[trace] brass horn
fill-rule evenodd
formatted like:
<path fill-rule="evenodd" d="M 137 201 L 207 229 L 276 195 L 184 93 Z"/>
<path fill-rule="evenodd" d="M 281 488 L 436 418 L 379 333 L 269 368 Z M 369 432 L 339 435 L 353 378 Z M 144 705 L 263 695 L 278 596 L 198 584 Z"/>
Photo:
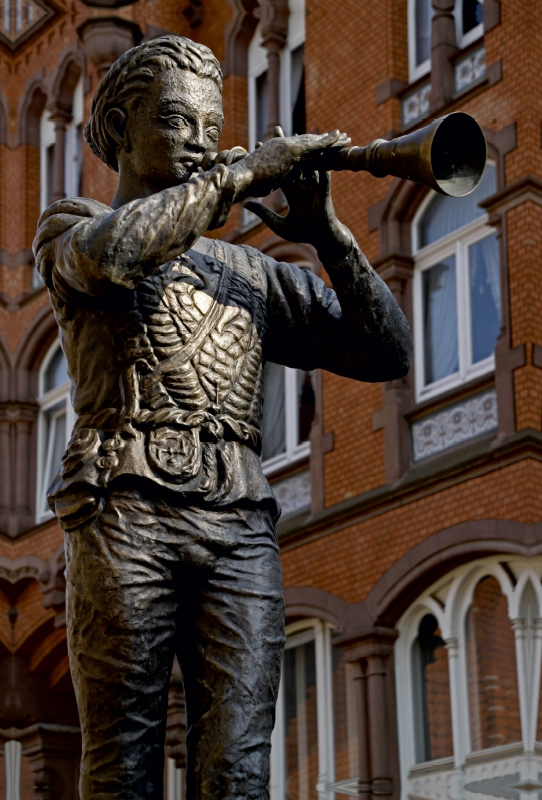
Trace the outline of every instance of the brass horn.
<path fill-rule="evenodd" d="M 454 197 L 462 197 L 473 191 L 480 182 L 486 165 L 487 147 L 483 132 L 474 118 L 463 112 L 456 112 L 437 119 L 416 131 L 388 141 L 381 139 L 375 140 L 367 146 L 328 150 L 322 156 L 328 169 L 337 170 L 366 171 L 377 177 L 392 176 L 410 180 L 429 187 L 442 194 Z"/>

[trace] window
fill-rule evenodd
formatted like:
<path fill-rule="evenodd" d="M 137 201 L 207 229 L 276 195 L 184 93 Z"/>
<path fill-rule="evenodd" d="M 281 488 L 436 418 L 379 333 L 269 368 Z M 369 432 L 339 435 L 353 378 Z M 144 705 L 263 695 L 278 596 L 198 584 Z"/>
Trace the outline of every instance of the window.
<path fill-rule="evenodd" d="M 296 133 L 304 133 L 306 129 L 305 114 L 304 48 L 305 32 L 305 9 L 304 0 L 290 0 L 287 42 L 281 53 L 280 78 L 280 123 L 287 136 Z M 257 141 L 263 141 L 268 123 L 268 96 L 267 51 L 261 45 L 261 29 L 258 25 L 249 48 L 248 56 L 249 100 L 249 147 L 252 151 Z"/>
<path fill-rule="evenodd" d="M 431 71 L 431 24 L 434 12 L 431 0 L 409 0 L 408 7 L 409 59 L 409 74 L 410 82 L 414 82 Z M 463 48 L 467 46 L 483 35 L 483 0 L 456 0 L 454 13 L 456 25 L 456 35 L 458 47 Z"/>
<path fill-rule="evenodd" d="M 496 556 L 467 564 L 446 575 L 421 595 L 398 622 L 399 638 L 396 645 L 396 679 L 401 771 L 402 797 L 420 796 L 419 786 L 423 785 L 423 797 L 435 796 L 423 781 L 431 774 L 431 786 L 463 786 L 467 792 L 504 797 L 505 785 L 492 786 L 491 781 L 511 773 L 515 784 L 526 783 L 530 769 L 535 775 L 542 771 L 542 764 L 534 763 L 535 739 L 541 737 L 539 698 L 541 650 L 535 643 L 539 634 L 542 609 L 542 557 L 527 559 L 515 556 Z M 460 789 L 449 796 L 463 797 Z"/>
<path fill-rule="evenodd" d="M 38 427 L 38 468 L 36 516 L 38 524 L 53 515 L 47 502 L 47 490 L 57 473 L 68 442 L 75 419 L 70 399 L 70 385 L 65 358 L 58 342 L 54 343 L 44 362 L 40 376 L 40 396 L 38 400 L 40 407 Z"/>
<path fill-rule="evenodd" d="M 341 649 L 332 646 L 332 627 L 327 623 L 314 619 L 299 621 L 287 629 L 288 636 L 283 658 L 282 674 L 277 704 L 276 721 L 272 737 L 270 795 L 272 800 L 317 800 L 334 797 L 331 785 L 338 778 L 357 773 L 356 752 L 355 712 L 349 666 L 344 662 Z"/>
<path fill-rule="evenodd" d="M 65 169 L 65 195 L 69 197 L 80 196 L 81 192 L 83 127 L 83 80 L 82 75 L 77 84 L 73 94 L 72 119 L 66 126 Z M 51 204 L 53 195 L 54 175 L 55 126 L 50 117 L 50 112 L 46 109 L 42 115 L 40 125 L 40 203 L 42 211 Z"/>
<path fill-rule="evenodd" d="M 315 396 L 314 373 L 291 369 L 268 361 L 264 368 L 264 402 L 262 428 L 262 460 L 265 473 L 270 473 L 310 454 L 309 436 L 315 413 Z"/>
<path fill-rule="evenodd" d="M 494 370 L 494 350 L 501 323 L 500 271 L 497 234 L 487 223 L 487 216 L 477 204 L 495 192 L 495 168 L 490 163 L 479 186 L 472 194 L 460 199 L 432 194 L 415 219 L 413 228 L 415 261 L 414 286 L 414 328 L 416 355 L 416 391 L 418 400 L 428 398 Z"/>

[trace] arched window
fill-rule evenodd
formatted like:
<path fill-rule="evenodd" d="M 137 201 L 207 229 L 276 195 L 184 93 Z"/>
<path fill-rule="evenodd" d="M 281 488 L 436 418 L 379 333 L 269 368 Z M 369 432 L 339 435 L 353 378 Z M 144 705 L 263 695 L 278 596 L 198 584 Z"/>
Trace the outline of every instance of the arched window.
<path fill-rule="evenodd" d="M 500 272 L 498 244 L 496 231 L 487 225 L 487 214 L 477 205 L 496 191 L 495 166 L 489 163 L 482 181 L 474 192 L 460 199 L 433 194 L 417 214 L 413 228 L 413 247 L 416 265 L 414 279 L 414 327 L 416 354 L 416 390 L 418 400 L 433 396 L 494 369 L 494 350 L 501 323 Z"/>
<path fill-rule="evenodd" d="M 304 70 L 305 14 L 305 0 L 289 0 L 289 9 L 288 32 L 286 44 L 281 53 L 280 70 L 280 123 L 286 135 L 305 132 L 305 93 Z M 268 96 L 267 51 L 261 45 L 261 26 L 258 25 L 248 50 L 248 71 L 249 127 L 249 146 L 252 151 L 257 141 L 263 141 L 268 123 Z"/>
<path fill-rule="evenodd" d="M 47 501 L 47 490 L 57 473 L 68 442 L 75 419 L 70 399 L 70 383 L 67 372 L 66 360 L 58 342 L 55 342 L 44 361 L 40 374 L 40 395 L 38 399 L 40 409 L 38 427 L 38 454 L 36 518 L 39 523 L 52 516 Z"/>
<path fill-rule="evenodd" d="M 529 782 L 529 769 L 540 768 L 529 761 L 541 729 L 538 708 L 541 668 L 542 558 L 523 558 L 500 555 L 467 564 L 445 575 L 418 598 L 398 622 L 399 638 L 396 645 L 396 682 L 401 771 L 402 797 L 439 797 L 438 787 L 464 786 L 465 792 L 502 797 L 506 787 L 490 783 L 500 776 L 510 776 L 520 786 Z M 449 796 L 464 796 L 454 790 Z"/>
<path fill-rule="evenodd" d="M 431 23 L 434 12 L 431 0 L 409 0 L 408 5 L 409 70 L 409 78 L 412 83 L 431 71 Z M 483 0 L 456 0 L 454 12 L 456 27 L 456 35 L 458 47 L 463 48 L 467 46 L 483 35 Z"/>
<path fill-rule="evenodd" d="M 75 88 L 73 96 L 71 121 L 66 125 L 65 160 L 65 185 L 64 190 L 67 197 L 81 196 L 82 157 L 83 99 L 83 77 L 81 76 Z M 40 124 L 40 203 L 42 211 L 52 203 L 54 180 L 55 127 L 48 110 L 44 110 Z"/>
<path fill-rule="evenodd" d="M 280 688 L 277 704 L 276 721 L 272 739 L 270 794 L 271 800 L 318 800 L 331 795 L 333 781 L 357 774 L 355 712 L 351 676 L 340 649 L 332 645 L 333 627 L 317 619 L 296 622 L 287 628 L 287 641 L 284 653 Z"/>

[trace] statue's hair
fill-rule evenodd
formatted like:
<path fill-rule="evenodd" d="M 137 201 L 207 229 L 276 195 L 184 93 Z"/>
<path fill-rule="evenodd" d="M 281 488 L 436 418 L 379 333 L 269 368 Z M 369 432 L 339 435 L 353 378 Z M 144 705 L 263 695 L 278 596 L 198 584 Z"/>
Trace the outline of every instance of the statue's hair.
<path fill-rule="evenodd" d="M 211 78 L 222 90 L 222 74 L 219 63 L 209 48 L 184 37 L 168 35 L 157 38 L 128 50 L 114 63 L 99 84 L 93 98 L 90 118 L 84 130 L 84 138 L 91 150 L 112 169 L 118 172 L 117 144 L 108 132 L 105 122 L 107 112 L 112 108 L 131 109 L 146 89 L 149 83 L 158 73 L 175 68 L 186 69 L 202 77 Z"/>

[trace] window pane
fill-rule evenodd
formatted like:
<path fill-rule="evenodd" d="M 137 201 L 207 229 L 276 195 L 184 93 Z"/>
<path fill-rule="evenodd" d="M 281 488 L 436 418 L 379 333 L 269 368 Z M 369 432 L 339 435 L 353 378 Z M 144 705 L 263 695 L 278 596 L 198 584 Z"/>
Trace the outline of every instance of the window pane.
<path fill-rule="evenodd" d="M 298 417 L 298 444 L 308 441 L 315 414 L 315 402 L 314 373 L 297 370 L 297 377 Z"/>
<path fill-rule="evenodd" d="M 433 13 L 431 0 L 415 0 L 416 49 L 416 66 L 419 66 L 431 58 L 431 21 Z"/>
<path fill-rule="evenodd" d="M 496 183 L 495 168 L 492 164 L 488 164 L 483 177 L 478 187 L 470 194 L 462 198 L 453 198 L 440 195 L 435 195 L 426 210 L 419 224 L 419 248 L 424 247 L 447 235 L 484 215 L 485 211 L 477 205 L 496 191 Z"/>
<path fill-rule="evenodd" d="M 59 346 L 45 371 L 43 391 L 45 393 L 61 385 L 69 380 L 67 372 L 67 364 L 63 352 Z"/>
<path fill-rule="evenodd" d="M 426 385 L 458 371 L 457 307 L 456 292 L 456 273 L 455 256 L 451 256 L 438 264 L 422 272 L 424 353 L 424 372 Z"/>
<path fill-rule="evenodd" d="M 283 673 L 285 705 L 285 795 L 289 800 L 318 800 L 316 789 L 318 778 L 318 748 L 315 645 L 313 641 L 285 650 Z"/>
<path fill-rule="evenodd" d="M 462 0 L 462 12 L 463 34 L 464 35 L 481 23 L 483 22 L 483 3 L 478 0 Z"/>
<path fill-rule="evenodd" d="M 476 363 L 490 356 L 494 351 L 500 328 L 500 288 L 499 259 L 497 235 L 493 234 L 481 241 L 469 246 L 469 262 L 472 330 L 472 362 Z"/>
<path fill-rule="evenodd" d="M 304 45 L 301 45 L 291 52 L 291 91 L 292 113 L 292 134 L 302 134 L 306 132 L 305 99 L 304 57 Z"/>
<path fill-rule="evenodd" d="M 264 141 L 268 123 L 268 85 L 267 70 L 260 75 L 256 79 L 256 141 Z"/>
<path fill-rule="evenodd" d="M 264 399 L 262 429 L 262 462 L 285 452 L 286 447 L 285 428 L 285 367 L 267 361 L 264 368 Z"/>
<path fill-rule="evenodd" d="M 413 695 L 415 722 L 415 746 L 417 763 L 453 756 L 449 674 L 447 651 L 439 629 L 437 620 L 432 614 L 426 614 L 420 622 L 417 637 L 413 645 L 412 653 Z"/>
<path fill-rule="evenodd" d="M 521 741 L 521 733 L 514 635 L 507 610 L 507 602 L 496 579 L 490 576 L 483 579 L 477 585 L 467 619 L 467 635 L 466 650 L 471 742 L 471 750 L 475 751 Z"/>
<path fill-rule="evenodd" d="M 54 144 L 50 144 L 46 149 L 45 155 L 46 161 L 46 206 L 48 206 L 52 203 L 54 179 Z"/>
<path fill-rule="evenodd" d="M 332 677 L 335 759 L 335 777 L 337 781 L 346 780 L 358 774 L 358 747 L 357 706 L 355 694 L 358 682 L 354 681 L 351 674 L 352 665 L 345 662 L 342 651 L 335 645 L 332 649 Z"/>
<path fill-rule="evenodd" d="M 43 429 L 42 492 L 40 512 L 45 513 L 49 510 L 46 497 L 47 490 L 59 470 L 66 446 L 67 438 L 67 431 L 66 400 L 64 399 L 56 405 L 43 413 Z"/>

